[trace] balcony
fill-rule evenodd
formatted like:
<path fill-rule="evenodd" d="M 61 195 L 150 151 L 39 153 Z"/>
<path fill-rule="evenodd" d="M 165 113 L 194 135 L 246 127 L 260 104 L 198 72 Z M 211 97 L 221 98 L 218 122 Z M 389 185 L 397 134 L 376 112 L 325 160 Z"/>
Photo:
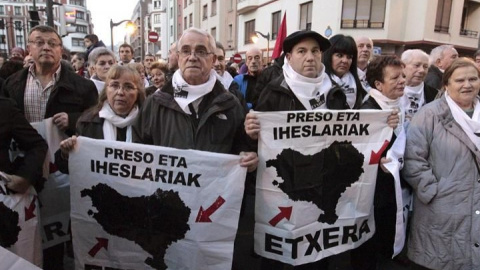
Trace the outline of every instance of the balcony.
<path fill-rule="evenodd" d="M 474 31 L 465 29 L 461 29 L 460 32 L 460 36 L 471 38 L 472 38 L 476 39 L 478 36 L 478 31 Z"/>
<path fill-rule="evenodd" d="M 356 28 L 368 28 L 383 29 L 384 27 L 384 22 L 374 22 L 370 20 L 354 20 L 342 19 L 341 24 L 341 28 L 343 29 Z"/>
<path fill-rule="evenodd" d="M 258 0 L 238 0 L 237 6 L 237 10 L 238 14 L 241 14 L 249 12 L 258 8 L 259 7 Z"/>

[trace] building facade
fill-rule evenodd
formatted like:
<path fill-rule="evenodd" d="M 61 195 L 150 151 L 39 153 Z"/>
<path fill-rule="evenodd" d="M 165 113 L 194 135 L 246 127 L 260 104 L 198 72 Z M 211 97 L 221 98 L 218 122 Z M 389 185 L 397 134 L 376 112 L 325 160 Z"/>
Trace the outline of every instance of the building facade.
<path fill-rule="evenodd" d="M 30 0 L 18 0 L 14 1 L 0 1 L 0 54 L 6 57 L 10 56 L 10 50 L 14 47 L 20 47 L 26 50 L 28 39 L 28 32 L 33 26 L 29 11 L 34 11 L 34 1 Z M 85 51 L 83 41 L 83 37 L 87 34 L 92 33 L 93 26 L 91 22 L 91 16 L 86 6 L 86 0 L 63 0 L 55 2 L 61 3 L 65 7 L 70 7 L 75 9 L 76 22 L 73 25 L 75 30 L 62 38 L 65 47 L 73 53 Z M 46 8 L 46 0 L 35 0 L 35 9 L 40 11 L 38 12 L 40 21 L 38 23 L 42 25 L 46 24 L 47 19 L 45 10 Z M 64 9 L 58 5 L 53 6 L 54 22 L 54 26 L 60 34 L 65 26 L 61 24 L 60 16 L 65 16 L 61 13 Z"/>
<path fill-rule="evenodd" d="M 451 44 L 455 46 L 461 55 L 471 56 L 479 46 L 480 18 L 480 0 L 443 0 L 427 1 L 405 0 L 343 0 L 339 1 L 315 0 L 238 0 L 237 6 L 238 22 L 238 53 L 244 53 L 249 47 L 254 45 L 251 37 L 255 35 L 255 31 L 270 35 L 269 54 L 271 54 L 282 17 L 286 11 L 287 34 L 300 30 L 310 29 L 325 35 L 329 34 L 334 35 L 340 33 L 353 36 L 367 36 L 373 39 L 378 52 L 384 54 L 401 54 L 405 49 L 420 48 L 429 53 L 432 48 L 442 44 Z M 266 38 L 259 38 L 256 45 L 266 52 L 267 42 Z"/>

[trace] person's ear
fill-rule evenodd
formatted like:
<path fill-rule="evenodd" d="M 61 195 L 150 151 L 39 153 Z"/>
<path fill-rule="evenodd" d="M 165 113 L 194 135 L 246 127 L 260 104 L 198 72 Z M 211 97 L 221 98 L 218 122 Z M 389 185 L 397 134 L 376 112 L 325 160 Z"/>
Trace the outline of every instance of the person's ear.
<path fill-rule="evenodd" d="M 375 89 L 376 89 L 381 92 L 382 92 L 383 84 L 383 83 L 377 80 L 373 83 L 375 84 Z"/>

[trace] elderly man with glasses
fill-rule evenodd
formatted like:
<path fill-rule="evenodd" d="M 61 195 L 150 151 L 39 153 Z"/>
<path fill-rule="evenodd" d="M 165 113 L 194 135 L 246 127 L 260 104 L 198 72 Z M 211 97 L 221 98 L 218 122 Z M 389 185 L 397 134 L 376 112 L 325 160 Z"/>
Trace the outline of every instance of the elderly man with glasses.
<path fill-rule="evenodd" d="M 31 29 L 28 38 L 28 49 L 34 61 L 32 65 L 10 76 L 3 84 L 3 94 L 15 101 L 17 106 L 29 122 L 38 122 L 53 116 L 53 122 L 59 129 L 64 131 L 69 136 L 75 134 L 75 126 L 78 118 L 83 111 L 96 104 L 98 96 L 96 88 L 93 82 L 77 75 L 61 63 L 63 47 L 61 38 L 53 28 L 41 25 Z M 44 249 L 43 264 L 44 269 L 63 269 L 63 254 L 64 248 L 63 243 L 49 248 Z"/>
<path fill-rule="evenodd" d="M 179 68 L 173 75 L 172 80 L 167 82 L 160 90 L 156 92 L 145 103 L 133 127 L 133 142 L 170 147 L 181 149 L 194 149 L 219 153 L 236 154 L 242 153 L 241 165 L 247 167 L 249 171 L 255 170 L 258 161 L 256 153 L 249 151 L 246 134 L 243 128 L 244 114 L 243 108 L 233 95 L 226 91 L 221 82 L 217 78 L 216 73 L 213 67 L 217 57 L 215 53 L 216 46 L 214 38 L 205 31 L 191 27 L 183 33 L 177 44 L 178 63 Z"/>

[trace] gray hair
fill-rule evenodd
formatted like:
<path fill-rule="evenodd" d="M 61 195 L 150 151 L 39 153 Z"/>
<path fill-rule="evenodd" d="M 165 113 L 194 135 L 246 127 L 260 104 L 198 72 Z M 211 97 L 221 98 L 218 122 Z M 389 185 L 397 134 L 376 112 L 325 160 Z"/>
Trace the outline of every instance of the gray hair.
<path fill-rule="evenodd" d="M 454 49 L 454 46 L 452 45 L 441 45 L 436 47 L 430 52 L 429 61 L 429 65 L 435 65 L 435 64 L 437 60 L 442 58 L 445 51 L 449 49 Z"/>
<path fill-rule="evenodd" d="M 181 48 L 181 46 L 184 36 L 189 33 L 195 33 L 203 36 L 207 38 L 208 39 L 209 49 L 212 52 L 214 52 L 216 48 L 216 42 L 213 36 L 207 32 L 201 29 L 195 28 L 196 27 L 191 27 L 184 31 L 181 36 L 177 43 L 177 48 Z"/>
<path fill-rule="evenodd" d="M 95 65 L 97 61 L 100 56 L 108 55 L 111 56 L 116 62 L 116 58 L 113 52 L 108 49 L 104 47 L 99 47 L 92 50 L 88 57 L 88 62 L 90 66 L 91 66 Z"/>
<path fill-rule="evenodd" d="M 419 56 L 425 59 L 427 59 L 428 62 L 429 60 L 429 55 L 422 50 L 420 49 L 410 49 L 405 51 L 404 51 L 401 56 L 401 59 L 404 64 L 409 64 L 415 56 Z"/>

